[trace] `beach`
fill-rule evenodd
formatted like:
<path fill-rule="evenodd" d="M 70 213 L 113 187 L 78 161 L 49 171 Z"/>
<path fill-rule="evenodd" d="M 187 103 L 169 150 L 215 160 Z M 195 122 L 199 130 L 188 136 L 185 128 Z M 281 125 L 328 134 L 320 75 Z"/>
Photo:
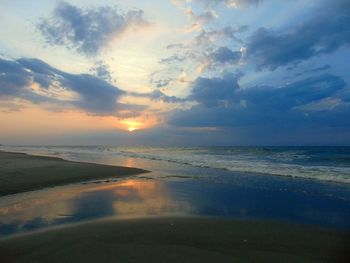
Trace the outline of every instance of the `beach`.
<path fill-rule="evenodd" d="M 29 155 L 21 153 L 4 152 L 0 151 L 0 196 L 34 190 L 49 187 L 90 180 L 112 178 L 148 172 L 142 169 L 110 166 L 97 164 L 76 162 L 70 162 L 59 158 Z"/>
<path fill-rule="evenodd" d="M 0 1 L 0 263 L 21 263 L 190 262 L 256 262 L 297 263 L 301 262 L 350 263 L 350 78 L 349 69 L 350 47 L 350 0 L 294 0 L 290 1 L 240 0 L 190 0 L 146 1 L 98 0 Z"/>
<path fill-rule="evenodd" d="M 190 168 L 181 164 L 161 163 L 154 160 L 147 162 L 137 159 L 101 159 L 94 157 L 96 162 L 123 165 L 117 166 L 68 161 L 58 158 L 17 153 L 0 152 L 1 195 L 0 202 L 0 262 L 283 262 L 349 262 L 350 234 L 349 217 L 349 187 L 286 177 L 239 174 L 207 168 Z M 81 161 L 94 159 L 85 154 Z M 122 167 L 130 164 L 139 168 Z M 152 167 L 157 171 L 148 172 Z"/>
<path fill-rule="evenodd" d="M 349 233 L 307 227 L 290 224 L 282 224 L 274 222 L 225 220 L 213 218 L 175 218 L 168 217 L 162 218 L 118 220 L 103 220 L 12 237 L 0 241 L 0 262 L 7 262 L 349 262 Z"/>

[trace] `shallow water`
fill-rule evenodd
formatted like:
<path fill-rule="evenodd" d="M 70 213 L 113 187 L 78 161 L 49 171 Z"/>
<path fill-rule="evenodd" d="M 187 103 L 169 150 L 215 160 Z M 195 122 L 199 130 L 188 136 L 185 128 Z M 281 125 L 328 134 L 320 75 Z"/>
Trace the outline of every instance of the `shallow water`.
<path fill-rule="evenodd" d="M 155 158 L 130 157 L 129 154 L 117 154 L 115 149 L 92 147 L 13 147 L 14 150 L 35 154 L 56 156 L 75 161 L 82 161 L 142 168 L 153 172 L 122 178 L 70 185 L 8 196 L 0 198 L 0 237 L 16 233 L 44 228 L 57 225 L 81 222 L 106 217 L 127 218 L 170 215 L 175 216 L 205 216 L 228 217 L 237 219 L 270 220 L 314 225 L 318 226 L 350 230 L 350 184 L 336 183 L 297 177 L 280 176 L 258 173 L 236 172 L 226 169 L 196 166 L 181 162 L 167 161 Z M 270 158 L 265 149 L 245 150 L 226 148 L 215 150 L 215 148 L 185 149 L 148 148 L 148 152 L 181 155 L 186 159 L 191 151 L 193 156 L 208 155 L 207 150 L 214 156 L 224 155 L 247 159 L 250 151 L 254 152 L 253 156 L 261 154 L 266 158 Z M 316 155 L 319 161 L 322 155 L 347 156 L 348 147 L 343 152 L 337 153 L 333 150 L 321 150 L 321 153 L 300 153 L 298 158 Z M 274 150 L 270 155 L 291 155 L 291 150 Z M 346 168 L 346 161 L 341 164 Z"/>
<path fill-rule="evenodd" d="M 164 173 L 150 173 L 124 179 L 97 181 L 52 188 L 8 196 L 0 198 L 0 236 L 5 236 L 21 232 L 35 230 L 57 225 L 81 222 L 105 217 L 128 218 L 155 216 L 204 216 L 227 217 L 238 219 L 259 219 L 306 224 L 350 230 L 350 189 L 334 184 L 323 184 L 302 180 L 291 180 L 287 178 L 264 177 L 253 175 L 248 175 L 231 174 L 231 181 L 209 180 L 205 177 L 180 178 L 175 174 L 169 174 L 164 177 Z M 211 170 L 217 178 L 228 176 L 225 171 Z M 201 173 L 200 168 L 197 173 Z"/>

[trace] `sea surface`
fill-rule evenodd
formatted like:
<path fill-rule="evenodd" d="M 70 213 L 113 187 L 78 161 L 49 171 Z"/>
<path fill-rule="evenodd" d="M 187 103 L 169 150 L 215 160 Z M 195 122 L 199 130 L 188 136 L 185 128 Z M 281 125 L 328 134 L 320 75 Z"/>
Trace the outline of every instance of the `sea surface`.
<path fill-rule="evenodd" d="M 251 173 L 265 175 L 296 177 L 350 184 L 350 147 L 119 147 L 97 146 L 69 146 L 65 147 L 51 146 L 32 147 L 28 146 L 2 146 L 0 149 L 11 151 L 15 151 L 59 157 L 70 160 L 91 161 L 106 163 L 114 159 L 117 162 L 125 158 L 141 159 L 180 164 L 195 167 L 219 169 L 242 173 Z"/>
<path fill-rule="evenodd" d="M 203 216 L 250 220 L 265 220 L 339 229 L 343 231 L 350 231 L 350 147 L 193 147 L 189 148 L 159 147 L 58 146 L 1 146 L 0 150 L 59 157 L 68 160 L 143 168 L 152 172 L 130 176 L 85 182 L 0 197 L 0 238 L 11 235 L 28 231 L 44 229 L 49 227 L 111 217 L 118 219 L 157 216 Z"/>

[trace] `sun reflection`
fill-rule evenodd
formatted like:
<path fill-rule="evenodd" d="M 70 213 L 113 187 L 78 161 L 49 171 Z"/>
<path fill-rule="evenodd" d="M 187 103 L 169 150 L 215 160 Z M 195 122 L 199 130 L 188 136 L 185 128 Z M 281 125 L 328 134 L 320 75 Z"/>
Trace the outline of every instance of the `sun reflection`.
<path fill-rule="evenodd" d="M 136 166 L 133 159 L 132 158 L 128 158 L 125 164 L 124 165 L 124 166 L 129 167 L 136 167 Z"/>
<path fill-rule="evenodd" d="M 168 187 L 164 182 L 160 181 L 132 179 L 128 179 L 122 181 L 97 184 L 93 183 L 85 185 L 81 185 L 67 186 L 55 189 L 50 189 L 36 192 L 32 192 L 27 195 L 1 200 L 0 205 L 0 212 L 1 222 L 3 225 L 0 229 L 0 238 L 5 234 L 4 230 L 9 229 L 10 233 L 14 233 L 29 230 L 29 225 L 31 230 L 43 228 L 50 226 L 58 225 L 111 216 L 118 216 L 118 218 L 132 218 L 159 215 L 178 214 L 182 214 L 192 210 L 191 204 L 187 200 L 175 199 L 169 193 Z"/>

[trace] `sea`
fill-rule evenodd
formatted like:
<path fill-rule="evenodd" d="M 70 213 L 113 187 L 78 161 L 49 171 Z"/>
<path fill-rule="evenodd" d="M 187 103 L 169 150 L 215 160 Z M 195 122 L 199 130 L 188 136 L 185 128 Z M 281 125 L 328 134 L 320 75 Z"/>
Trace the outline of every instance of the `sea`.
<path fill-rule="evenodd" d="M 350 184 L 350 147 L 121 147 L 99 146 L 4 146 L 0 148 L 6 151 L 15 151 L 41 155 L 60 157 L 64 159 L 79 161 L 91 161 L 100 163 L 117 164 L 123 163 L 126 158 L 131 158 L 139 162 L 141 166 L 145 164 L 139 160 L 157 161 L 161 163 L 174 163 L 194 167 L 218 169 L 241 173 L 290 177 L 310 179 L 340 183 Z"/>
<path fill-rule="evenodd" d="M 350 231 L 350 147 L 127 147 L 105 146 L 0 146 L 0 150 L 61 158 L 65 160 L 142 168 L 151 172 L 125 177 L 118 177 L 60 186 L 0 197 L 0 238 L 29 231 L 34 231 L 52 227 L 112 217 L 118 219 L 170 216 L 199 216 L 221 218 L 230 218 L 234 220 L 262 220 L 291 224 L 299 224 L 315 227 L 338 229 L 342 231 Z"/>

